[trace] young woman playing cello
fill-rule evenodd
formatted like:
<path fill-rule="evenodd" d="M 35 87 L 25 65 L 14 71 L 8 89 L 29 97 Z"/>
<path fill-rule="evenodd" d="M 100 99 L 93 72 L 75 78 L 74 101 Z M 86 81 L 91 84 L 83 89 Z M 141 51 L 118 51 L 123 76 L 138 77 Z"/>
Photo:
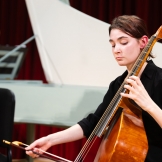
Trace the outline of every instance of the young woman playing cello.
<path fill-rule="evenodd" d="M 41 149 L 45 151 L 52 146 L 59 144 L 73 141 L 78 140 L 85 137 L 89 137 L 94 128 L 112 99 L 134 64 L 137 58 L 141 52 L 148 42 L 148 33 L 145 24 L 143 20 L 136 16 L 130 15 L 124 15 L 115 18 L 109 28 L 109 33 L 110 39 L 109 41 L 112 46 L 112 52 L 117 63 L 121 66 L 125 66 L 126 70 L 123 74 L 110 83 L 108 90 L 103 99 L 103 102 L 101 103 L 93 114 L 90 114 L 85 118 L 80 121 L 75 125 L 67 129 L 41 138 L 33 142 L 26 150 L 33 150 L 37 151 L 37 148 Z M 139 76 L 131 76 L 125 80 L 128 84 L 124 86 L 130 93 L 121 93 L 121 96 L 129 98 L 135 101 L 135 103 L 142 108 L 142 117 L 147 137 L 148 143 L 149 148 L 146 157 L 145 162 L 162 162 L 162 69 L 156 66 L 151 59 L 154 57 L 150 54 L 147 60 L 143 65 L 138 75 Z M 31 151 L 26 151 L 26 153 L 32 157 L 36 157 L 38 156 Z"/>

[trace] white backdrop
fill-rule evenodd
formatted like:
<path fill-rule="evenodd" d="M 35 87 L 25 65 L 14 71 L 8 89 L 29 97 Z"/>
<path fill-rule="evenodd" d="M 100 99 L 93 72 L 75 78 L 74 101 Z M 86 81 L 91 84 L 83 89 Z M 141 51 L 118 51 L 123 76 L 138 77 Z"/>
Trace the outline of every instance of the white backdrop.
<path fill-rule="evenodd" d="M 42 64 L 45 74 L 46 78 L 49 83 L 79 85 L 94 86 L 107 87 L 112 80 L 122 73 L 126 69 L 123 67 L 119 67 L 115 60 L 114 60 L 109 42 L 108 30 L 109 24 L 108 24 L 82 13 L 58 0 L 26 0 L 26 2 L 33 30 L 36 37 L 36 41 L 38 48 Z M 160 67 L 160 63 L 162 60 L 162 55 L 159 54 L 162 50 L 162 46 L 160 43 L 156 43 L 154 47 L 157 58 L 155 61 Z"/>

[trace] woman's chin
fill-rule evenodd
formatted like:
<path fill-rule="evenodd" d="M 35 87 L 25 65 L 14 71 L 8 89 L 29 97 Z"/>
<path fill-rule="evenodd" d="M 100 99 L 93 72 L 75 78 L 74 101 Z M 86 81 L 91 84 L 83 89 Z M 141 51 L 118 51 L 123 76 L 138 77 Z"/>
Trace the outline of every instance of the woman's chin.
<path fill-rule="evenodd" d="M 121 66 L 126 66 L 124 63 L 118 62 L 118 65 Z"/>

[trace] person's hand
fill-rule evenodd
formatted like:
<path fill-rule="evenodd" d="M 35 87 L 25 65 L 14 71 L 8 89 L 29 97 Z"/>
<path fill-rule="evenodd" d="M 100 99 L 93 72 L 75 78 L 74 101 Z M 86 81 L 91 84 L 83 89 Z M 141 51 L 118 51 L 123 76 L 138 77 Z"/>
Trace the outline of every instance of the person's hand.
<path fill-rule="evenodd" d="M 26 150 L 26 154 L 32 157 L 33 158 L 35 158 L 39 156 L 40 155 L 38 155 L 33 152 L 39 153 L 37 154 L 42 154 L 43 152 L 41 150 L 45 151 L 49 148 L 51 147 L 48 137 L 48 136 L 44 137 L 43 137 L 33 142 L 32 144 L 25 148 Z"/>
<path fill-rule="evenodd" d="M 149 95 L 148 94 L 139 78 L 140 77 L 134 76 L 130 76 L 127 80 L 126 78 L 126 82 L 129 84 L 124 85 L 124 89 L 125 88 L 129 90 L 129 93 L 122 93 L 120 94 L 124 97 L 127 97 L 135 101 L 140 107 L 146 111 L 148 111 L 149 105 L 149 104 L 153 102 Z"/>

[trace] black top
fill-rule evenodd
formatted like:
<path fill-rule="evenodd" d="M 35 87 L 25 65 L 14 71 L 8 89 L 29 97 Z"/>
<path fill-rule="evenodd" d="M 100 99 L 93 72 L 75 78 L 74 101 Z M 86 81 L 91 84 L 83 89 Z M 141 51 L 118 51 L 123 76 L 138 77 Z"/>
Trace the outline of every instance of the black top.
<path fill-rule="evenodd" d="M 143 121 L 148 140 L 149 149 L 147 155 L 145 162 L 162 162 L 162 129 L 158 124 L 147 112 L 143 110 L 142 113 Z M 83 129 L 84 135 L 88 138 L 91 133 L 102 115 L 106 109 L 116 93 L 120 86 L 123 82 L 128 73 L 125 71 L 122 75 L 118 77 L 113 81 L 111 82 L 108 90 L 104 97 L 103 101 L 98 107 L 96 111 L 92 114 L 90 114 L 85 118 L 78 122 L 78 123 L 81 127 Z M 151 59 L 148 63 L 141 76 L 141 80 L 144 86 L 148 93 L 156 104 L 162 109 L 162 69 L 158 67 L 154 64 L 152 60 Z"/>

